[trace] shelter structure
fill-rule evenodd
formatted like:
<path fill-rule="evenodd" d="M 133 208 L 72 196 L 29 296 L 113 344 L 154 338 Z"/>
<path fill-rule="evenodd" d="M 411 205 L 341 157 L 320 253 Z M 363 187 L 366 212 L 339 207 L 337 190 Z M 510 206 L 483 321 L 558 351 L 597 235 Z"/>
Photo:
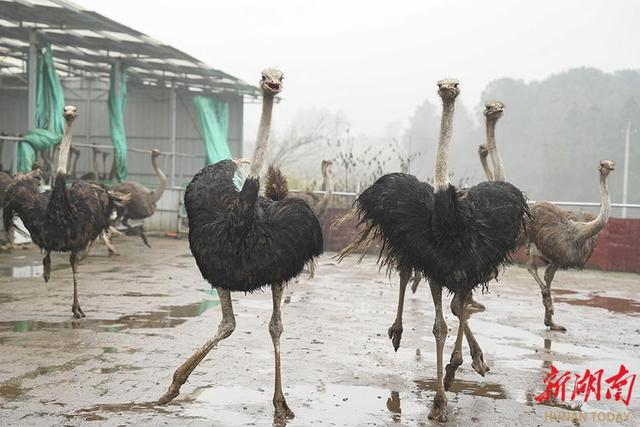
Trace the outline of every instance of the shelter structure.
<path fill-rule="evenodd" d="M 184 52 L 156 40 L 134 29 L 64 0 L 0 0 L 0 131 L 4 135 L 0 149 L 0 164 L 3 169 L 15 172 L 19 163 L 16 142 L 28 131 L 36 126 L 38 67 L 28 65 L 38 63 L 40 57 L 49 51 L 64 94 L 64 103 L 78 106 L 79 116 L 74 127 L 74 146 L 80 150 L 76 174 L 94 171 L 93 146 L 108 152 L 98 162 L 103 174 L 113 169 L 113 145 L 118 145 L 114 133 L 114 113 L 110 109 L 110 92 L 123 95 L 119 100 L 124 102 L 124 121 L 127 179 L 153 187 L 157 182 L 151 166 L 149 151 L 156 148 L 162 152 L 161 165 L 167 176 L 169 187 L 178 190 L 204 165 L 212 148 L 205 145 L 215 138 L 225 140 L 232 157 L 242 156 L 243 124 L 243 107 L 246 102 L 257 102 L 260 94 L 258 88 L 220 70 L 213 68 Z M 177 210 L 178 195 L 171 196 L 170 211 Z M 175 219 L 171 218 L 170 225 L 161 228 L 174 229 Z M 208 117 L 213 112 L 221 117 Z M 211 131 L 211 119 L 216 128 Z"/>

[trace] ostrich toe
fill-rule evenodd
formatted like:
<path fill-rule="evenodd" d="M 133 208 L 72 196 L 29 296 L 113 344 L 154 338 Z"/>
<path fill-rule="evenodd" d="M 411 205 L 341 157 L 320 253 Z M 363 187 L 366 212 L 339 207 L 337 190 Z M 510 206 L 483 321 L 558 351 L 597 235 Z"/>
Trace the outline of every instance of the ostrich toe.
<path fill-rule="evenodd" d="M 447 422 L 447 401 L 445 393 L 442 391 L 437 391 L 433 401 L 433 405 L 430 412 L 428 416 L 429 419 L 441 422 Z"/>
<path fill-rule="evenodd" d="M 484 377 L 486 372 L 491 371 L 484 361 L 482 350 L 477 352 L 473 352 L 471 356 L 472 356 L 472 368 L 479 374 Z"/>
<path fill-rule="evenodd" d="M 444 389 L 449 390 L 453 383 L 455 379 L 455 374 L 458 368 L 463 362 L 462 354 L 458 351 L 454 351 L 452 354 L 449 365 L 448 363 L 445 368 L 446 372 L 444 379 Z"/>
<path fill-rule="evenodd" d="M 395 351 L 397 352 L 399 348 L 403 331 L 403 329 L 402 324 L 398 324 L 397 322 L 394 322 L 390 328 L 388 330 L 388 335 L 392 342 Z"/>

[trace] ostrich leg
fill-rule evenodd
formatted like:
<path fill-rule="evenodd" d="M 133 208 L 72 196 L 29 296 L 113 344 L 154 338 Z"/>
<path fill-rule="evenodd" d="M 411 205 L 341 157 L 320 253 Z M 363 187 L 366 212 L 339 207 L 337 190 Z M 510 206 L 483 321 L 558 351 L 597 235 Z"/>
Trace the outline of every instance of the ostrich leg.
<path fill-rule="evenodd" d="M 459 326 L 453 352 L 452 353 L 449 364 L 446 367 L 446 374 L 444 380 L 444 389 L 449 390 L 455 379 L 455 375 L 457 368 L 463 363 L 462 350 L 462 341 L 466 327 L 467 315 L 467 304 L 470 298 L 470 291 L 460 291 L 455 293 L 450 306 L 452 312 L 459 320 Z"/>
<path fill-rule="evenodd" d="M 411 276 L 411 270 L 402 270 L 400 273 L 400 281 L 399 296 L 397 310 L 397 314 L 394 322 L 388 330 L 388 335 L 392 342 L 395 351 L 397 351 L 399 347 L 403 330 L 402 324 L 403 308 L 406 288 Z"/>
<path fill-rule="evenodd" d="M 78 262 L 79 261 L 77 251 L 72 251 L 70 257 L 70 261 L 72 269 L 73 275 L 73 284 L 74 288 L 73 297 L 72 310 L 74 319 L 78 319 L 86 317 L 80 306 L 78 298 L 77 268 Z"/>
<path fill-rule="evenodd" d="M 288 406 L 282 389 L 281 372 L 280 345 L 280 337 L 283 331 L 283 327 L 281 315 L 281 303 L 283 292 L 284 284 L 272 285 L 273 313 L 269 325 L 269 331 L 273 342 L 275 359 L 275 381 L 273 401 L 275 409 L 275 418 L 282 419 L 293 419 L 295 415 Z"/>
<path fill-rule="evenodd" d="M 50 278 L 51 266 L 50 251 L 46 251 L 45 256 L 43 259 L 43 279 L 44 277 L 45 282 L 48 282 Z"/>
<path fill-rule="evenodd" d="M 476 301 L 473 297 L 472 293 L 469 294 L 468 302 L 468 306 L 475 311 L 481 312 L 486 310 L 486 307 L 482 304 Z"/>
<path fill-rule="evenodd" d="M 144 243 L 147 247 L 151 248 L 151 247 L 147 239 L 146 235 L 143 231 L 131 226 L 128 222 L 128 218 L 124 218 L 121 223 L 126 226 L 128 231 L 133 235 L 137 235 L 142 239 Z"/>
<path fill-rule="evenodd" d="M 468 344 L 470 348 L 470 352 L 472 359 L 472 368 L 479 374 L 484 377 L 485 373 L 491 369 L 484 363 L 483 353 L 469 326 L 467 317 L 467 321 L 465 321 L 464 330 L 465 336 Z M 469 308 L 469 304 L 467 304 L 467 309 Z"/>
<path fill-rule="evenodd" d="M 557 268 L 555 266 L 549 275 L 545 272 L 545 280 L 550 275 L 550 280 L 548 281 L 548 285 L 544 283 L 539 276 L 537 267 L 535 263 L 535 253 L 536 249 L 530 247 L 530 252 L 528 261 L 526 265 L 528 271 L 540 287 L 542 296 L 542 300 L 545 310 L 544 324 L 550 328 L 551 330 L 566 331 L 564 327 L 554 324 L 552 318 L 554 313 L 550 290 L 550 284 Z"/>
<path fill-rule="evenodd" d="M 411 289 L 413 294 L 415 294 L 419 285 L 419 284 L 422 279 L 422 275 L 420 272 L 416 271 L 414 274 L 412 281 Z"/>
<path fill-rule="evenodd" d="M 166 393 L 158 399 L 158 404 L 162 405 L 171 401 L 179 395 L 180 387 L 185 383 L 192 372 L 210 351 L 222 340 L 230 336 L 235 329 L 235 321 L 231 299 L 230 291 L 216 288 L 221 303 L 222 319 L 218 327 L 218 330 L 215 336 L 209 340 L 190 357 L 174 372 L 173 379 Z"/>
<path fill-rule="evenodd" d="M 565 332 L 566 328 L 553 322 L 552 317 L 554 313 L 553 304 L 551 294 L 551 284 L 555 274 L 557 270 L 557 266 L 552 264 L 547 267 L 544 274 L 544 278 L 546 285 L 546 293 L 548 296 L 548 310 L 545 304 L 545 324 L 550 327 L 551 330 Z"/>
<path fill-rule="evenodd" d="M 447 405 L 446 393 L 443 384 L 443 351 L 447 333 L 447 326 L 443 316 L 442 303 L 442 287 L 430 283 L 431 294 L 434 302 L 436 315 L 433 328 L 433 333 L 436 340 L 437 358 L 437 389 L 432 408 L 428 416 L 429 419 L 445 422 L 447 421 L 446 409 Z"/>

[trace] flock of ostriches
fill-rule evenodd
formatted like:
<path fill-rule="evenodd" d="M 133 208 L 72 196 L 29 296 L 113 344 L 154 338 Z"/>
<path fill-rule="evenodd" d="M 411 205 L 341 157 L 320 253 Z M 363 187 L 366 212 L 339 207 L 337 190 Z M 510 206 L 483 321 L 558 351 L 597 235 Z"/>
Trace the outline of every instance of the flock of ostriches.
<path fill-rule="evenodd" d="M 544 324 L 553 330 L 566 330 L 554 322 L 550 286 L 557 269 L 582 268 L 594 249 L 597 237 L 609 218 L 610 202 L 606 179 L 613 168 L 612 161 L 602 160 L 598 166 L 602 204 L 598 216 L 570 212 L 545 202 L 528 205 L 524 193 L 507 181 L 495 140 L 495 127 L 505 108 L 501 102 L 486 102 L 486 145 L 480 145 L 479 155 L 487 180 L 470 188 L 457 188 L 449 182 L 448 159 L 456 98 L 460 90 L 457 80 L 440 80 L 437 85 L 443 107 L 433 186 L 407 173 L 391 173 L 383 176 L 358 196 L 350 216 L 359 218 L 359 230 L 350 244 L 337 256 L 341 258 L 379 244 L 379 264 L 399 273 L 400 283 L 397 317 L 388 332 L 397 351 L 402 335 L 402 310 L 406 286 L 414 276 L 413 291 L 422 277 L 428 282 L 435 307 L 434 333 L 437 352 L 437 386 L 429 418 L 446 422 L 447 391 L 455 381 L 456 370 L 462 363 L 462 341 L 465 336 L 470 348 L 473 369 L 483 376 L 489 369 L 467 321 L 469 308 L 483 307 L 472 299 L 472 291 L 495 280 L 513 251 L 526 244 L 529 250 L 528 270 L 541 288 L 545 313 Z M 274 307 L 269 327 L 275 354 L 275 387 L 273 401 L 277 418 L 291 418 L 295 415 L 287 405 L 281 384 L 280 337 L 283 331 L 280 306 L 285 286 L 309 265 L 310 270 L 323 251 L 323 235 L 318 217 L 325 214 L 331 193 L 330 162 L 322 162 L 326 193 L 324 198 L 289 194 L 286 178 L 277 167 L 269 166 L 264 179 L 264 196 L 260 195 L 260 176 L 267 153 L 274 99 L 283 87 L 283 74 L 278 69 L 265 69 L 260 84 L 264 101 L 255 152 L 247 175 L 241 165 L 247 160 L 225 160 L 205 167 L 194 176 L 186 189 L 185 203 L 188 216 L 190 248 L 203 277 L 218 291 L 223 315 L 216 334 L 178 368 L 166 393 L 158 400 L 161 405 L 173 400 L 191 373 L 217 343 L 231 335 L 235 328 L 231 291 L 250 292 L 270 286 Z M 131 230 L 128 220 L 152 216 L 166 181 L 156 162 L 159 152 L 154 151 L 151 159 L 162 184 L 156 192 L 131 181 L 108 188 L 87 177 L 67 186 L 67 166 L 76 108 L 69 106 L 64 109 L 66 124 L 52 189 L 41 193 L 39 171 L 0 179 L 4 226 L 8 232 L 13 226 L 15 217 L 19 217 L 36 245 L 44 251 L 43 276 L 48 282 L 51 270 L 50 251 L 69 252 L 74 284 L 72 311 L 75 319 L 85 316 L 78 302 L 77 260 L 98 237 L 108 242 L 114 224 L 113 215 Z M 447 330 L 443 314 L 442 295 L 444 288 L 452 293 L 451 311 L 460 321 L 450 363 L 443 367 L 443 353 Z M 547 265 L 543 280 L 538 276 L 537 265 Z"/>

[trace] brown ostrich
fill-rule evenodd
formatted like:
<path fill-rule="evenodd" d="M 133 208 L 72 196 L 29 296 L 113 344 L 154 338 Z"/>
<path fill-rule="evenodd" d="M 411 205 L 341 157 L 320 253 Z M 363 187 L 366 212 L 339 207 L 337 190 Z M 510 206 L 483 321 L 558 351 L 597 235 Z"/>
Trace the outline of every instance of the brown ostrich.
<path fill-rule="evenodd" d="M 155 149 L 151 153 L 151 159 L 154 170 L 159 179 L 159 187 L 155 190 L 151 190 L 140 183 L 127 181 L 117 184 L 113 187 L 115 191 L 130 195 L 130 201 L 122 208 L 118 208 L 118 217 L 122 219 L 122 224 L 126 226 L 129 233 L 140 236 L 146 246 L 151 247 L 149 243 L 142 227 L 135 228 L 129 225 L 128 221 L 131 219 L 136 220 L 141 220 L 151 216 L 156 212 L 157 203 L 161 197 L 166 187 L 166 176 L 160 168 L 158 164 L 158 158 L 161 154 L 159 150 Z"/>
<path fill-rule="evenodd" d="M 607 183 L 608 176 L 614 169 L 614 161 L 604 160 L 599 163 L 601 207 L 597 217 L 589 213 L 577 213 L 561 209 L 551 203 L 545 202 L 535 203 L 531 209 L 533 218 L 527 226 L 527 236 L 529 243 L 529 258 L 527 264 L 528 270 L 540 287 L 545 311 L 544 324 L 552 330 L 557 331 L 566 331 L 566 328 L 553 322 L 554 311 L 551 294 L 551 284 L 557 269 L 583 268 L 586 262 L 591 256 L 595 248 L 599 232 L 603 229 L 607 222 L 610 214 L 610 196 Z M 537 271 L 538 262 L 548 265 L 544 273 L 544 283 L 540 278 Z"/>
<path fill-rule="evenodd" d="M 54 184 L 52 190 L 40 192 L 40 174 L 38 170 L 17 176 L 7 190 L 6 201 L 3 214 L 4 227 L 8 233 L 13 227 L 14 214 L 19 216 L 30 234 L 32 241 L 45 252 L 43 263 L 43 279 L 48 282 L 50 278 L 51 264 L 50 255 L 51 251 L 70 252 L 70 261 L 73 272 L 74 287 L 72 309 L 74 319 L 85 317 L 78 300 L 77 266 L 78 256 L 95 238 L 108 229 L 110 223 L 109 219 L 116 205 L 127 200 L 125 195 L 111 192 L 100 186 L 81 180 L 77 181 L 70 188 L 66 187 L 67 167 L 72 136 L 70 131 L 77 112 L 74 106 L 66 106 L 64 110 L 65 128 L 61 144 Z"/>

